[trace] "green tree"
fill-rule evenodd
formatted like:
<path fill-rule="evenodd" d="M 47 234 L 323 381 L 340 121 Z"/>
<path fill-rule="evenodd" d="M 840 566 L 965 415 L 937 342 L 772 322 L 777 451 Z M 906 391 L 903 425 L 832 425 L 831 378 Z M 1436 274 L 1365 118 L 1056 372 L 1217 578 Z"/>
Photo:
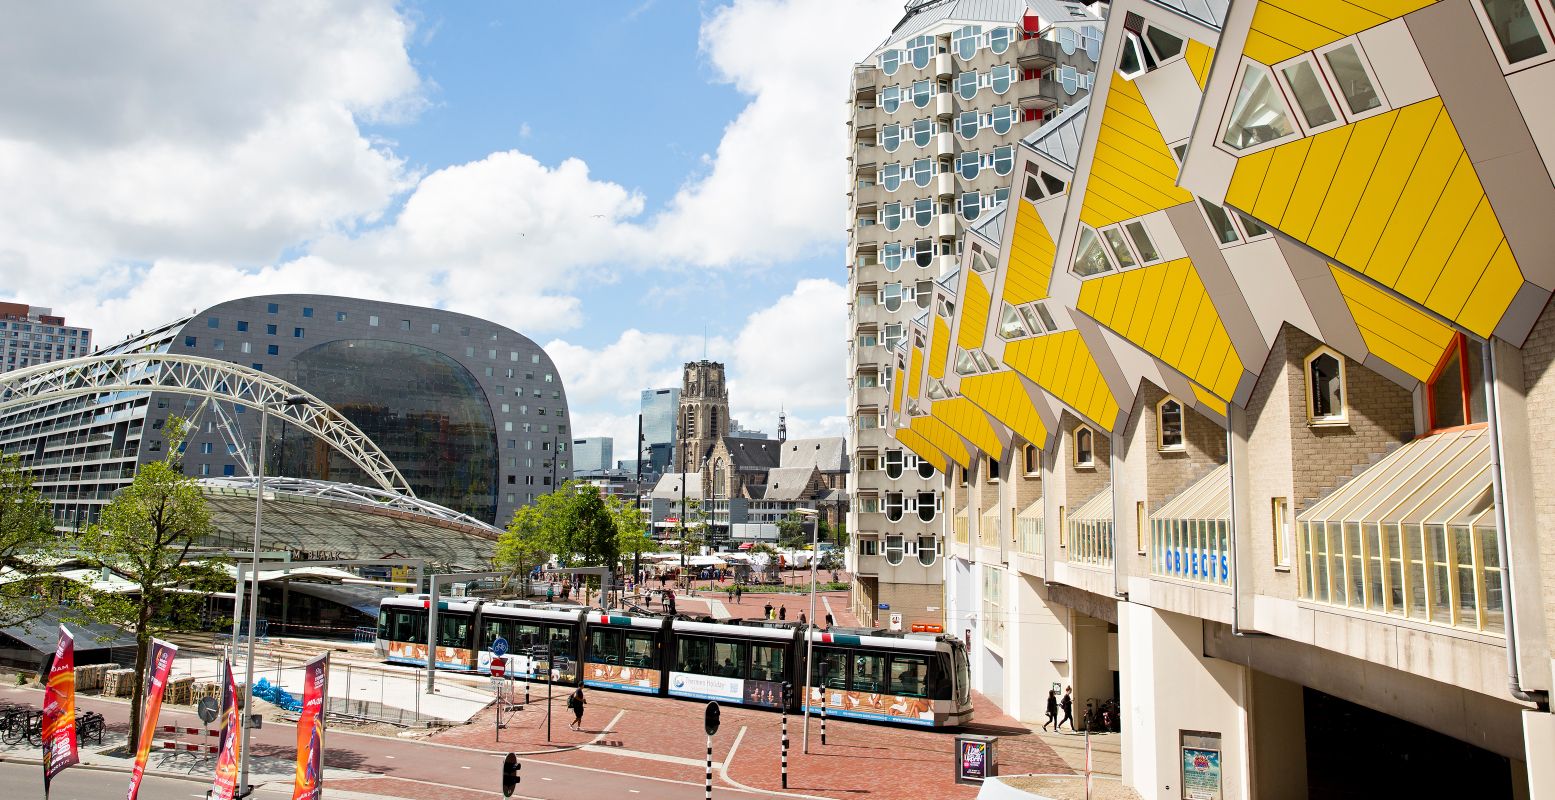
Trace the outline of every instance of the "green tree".
<path fill-rule="evenodd" d="M 686 503 L 686 508 L 680 529 L 677 533 L 680 540 L 676 550 L 681 556 L 681 562 L 685 564 L 692 555 L 699 555 L 701 548 L 707 544 L 706 530 L 708 523 L 708 515 L 702 510 L 701 500 L 689 499 Z M 690 570 L 682 570 L 681 584 L 689 586 L 691 577 Z"/>
<path fill-rule="evenodd" d="M 778 531 L 778 546 L 787 549 L 798 549 L 806 547 L 809 543 L 809 536 L 802 516 L 791 511 L 777 523 Z"/>
<path fill-rule="evenodd" d="M 833 530 L 834 536 L 833 540 L 839 549 L 847 550 L 849 543 L 848 533 L 845 520 L 840 520 Z"/>
<path fill-rule="evenodd" d="M 751 557 L 753 571 L 770 576 L 776 574 L 779 562 L 777 548 L 767 542 L 758 542 L 751 547 L 748 553 Z"/>
<path fill-rule="evenodd" d="M 645 552 L 653 552 L 656 548 L 655 540 L 647 533 L 645 519 L 636 503 L 612 495 L 604 498 L 606 508 L 616 527 L 617 549 L 624 563 L 630 565 L 635 558 Z"/>
<path fill-rule="evenodd" d="M 55 552 L 61 543 L 53 530 L 49 502 L 34 488 L 31 473 L 22 467 L 18 456 L 0 456 L 0 569 L 10 572 L 13 578 L 0 585 L 0 627 L 21 624 L 36 618 L 56 604 L 48 596 L 37 558 Z"/>
<path fill-rule="evenodd" d="M 505 533 L 499 537 L 493 561 L 495 569 L 509 572 L 506 581 L 510 586 L 515 577 L 520 581 L 520 589 L 523 596 L 528 597 L 529 575 L 534 568 L 545 563 L 553 550 L 545 532 L 539 506 L 527 505 L 517 509 Z"/>
<path fill-rule="evenodd" d="M 189 549 L 214 532 L 211 517 L 195 480 L 181 473 L 181 449 L 187 426 L 184 419 L 171 417 L 164 428 L 169 457 L 142 465 L 129 486 L 119 492 L 103 510 L 100 520 L 75 540 L 83 555 L 121 575 L 137 587 L 130 593 L 92 593 L 93 616 L 134 628 L 137 644 L 134 686 L 131 701 L 132 720 L 140 720 L 151 639 L 158 630 L 188 628 L 203 604 L 203 596 L 171 590 L 179 588 L 214 590 L 229 579 L 212 564 L 187 561 Z M 130 749 L 138 747 L 139 725 L 130 726 Z"/>
<path fill-rule="evenodd" d="M 827 550 L 820 558 L 818 565 L 818 569 L 831 571 L 835 582 L 837 571 L 841 570 L 845 565 L 845 561 L 842 550 L 837 548 L 832 548 Z"/>

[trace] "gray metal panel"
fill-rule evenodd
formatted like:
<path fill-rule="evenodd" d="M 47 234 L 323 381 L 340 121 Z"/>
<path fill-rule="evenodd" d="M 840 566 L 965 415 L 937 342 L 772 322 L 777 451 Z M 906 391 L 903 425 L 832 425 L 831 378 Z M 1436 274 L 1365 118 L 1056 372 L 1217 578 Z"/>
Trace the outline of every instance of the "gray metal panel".
<path fill-rule="evenodd" d="M 1175 11 L 1211 27 L 1220 29 L 1223 25 L 1229 5 L 1229 0 L 1149 0 L 1154 4 Z"/>
<path fill-rule="evenodd" d="M 1089 94 L 1051 120 L 1023 138 L 1022 142 L 1053 161 L 1073 170 L 1078 156 L 1080 141 L 1086 123 Z"/>
<path fill-rule="evenodd" d="M 995 243 L 1003 242 L 1003 225 L 1007 209 L 1007 203 L 998 206 L 985 217 L 972 227 L 973 231 Z"/>

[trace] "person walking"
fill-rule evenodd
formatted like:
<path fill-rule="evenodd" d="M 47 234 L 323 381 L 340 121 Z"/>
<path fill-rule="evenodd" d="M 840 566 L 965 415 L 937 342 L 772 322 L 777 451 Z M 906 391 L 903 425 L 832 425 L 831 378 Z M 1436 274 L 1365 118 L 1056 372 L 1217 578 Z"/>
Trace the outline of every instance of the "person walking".
<path fill-rule="evenodd" d="M 564 581 L 562 585 L 562 597 L 565 599 L 570 599 L 572 587 L 570 581 Z"/>
<path fill-rule="evenodd" d="M 1056 690 L 1050 689 L 1047 696 L 1046 703 L 1046 720 L 1042 727 L 1045 732 L 1049 725 L 1052 724 L 1056 732 L 1058 721 L 1058 702 Z"/>
<path fill-rule="evenodd" d="M 546 589 L 546 602 L 549 603 L 553 602 L 555 597 L 555 583 L 548 583 Z"/>
<path fill-rule="evenodd" d="M 1071 731 L 1075 731 L 1072 715 L 1073 706 L 1072 693 L 1072 686 L 1065 687 L 1065 691 L 1059 705 L 1062 711 L 1062 718 L 1055 727 L 1055 731 L 1060 730 L 1065 721 L 1069 723 Z"/>
<path fill-rule="evenodd" d="M 769 620 L 773 620 L 773 606 L 769 600 L 764 607 L 764 619 Z"/>
<path fill-rule="evenodd" d="M 782 621 L 786 621 L 786 606 L 780 606 L 778 610 L 778 619 Z"/>
<path fill-rule="evenodd" d="M 574 720 L 569 727 L 573 730 L 581 730 L 586 701 L 584 697 L 583 689 L 580 685 L 569 697 L 567 703 L 567 707 L 573 712 Z"/>
<path fill-rule="evenodd" d="M 825 625 L 828 630 L 833 626 L 834 622 L 833 616 L 830 612 L 825 615 Z"/>
<path fill-rule="evenodd" d="M 667 610 L 670 616 L 675 616 L 677 612 L 676 596 L 673 590 L 669 590 L 666 598 L 667 606 Z"/>
<path fill-rule="evenodd" d="M 742 587 L 737 583 L 734 588 L 734 597 L 737 604 L 741 603 L 741 600 L 743 593 Z"/>

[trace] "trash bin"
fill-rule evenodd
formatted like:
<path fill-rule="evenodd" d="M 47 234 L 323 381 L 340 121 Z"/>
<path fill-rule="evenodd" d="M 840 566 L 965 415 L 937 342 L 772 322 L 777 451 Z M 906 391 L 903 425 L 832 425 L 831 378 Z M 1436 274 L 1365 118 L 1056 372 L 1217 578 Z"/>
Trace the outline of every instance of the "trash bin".
<path fill-rule="evenodd" d="M 997 737 L 966 734 L 955 736 L 955 783 L 960 784 L 980 784 L 987 778 L 997 776 L 997 758 L 996 753 Z"/>

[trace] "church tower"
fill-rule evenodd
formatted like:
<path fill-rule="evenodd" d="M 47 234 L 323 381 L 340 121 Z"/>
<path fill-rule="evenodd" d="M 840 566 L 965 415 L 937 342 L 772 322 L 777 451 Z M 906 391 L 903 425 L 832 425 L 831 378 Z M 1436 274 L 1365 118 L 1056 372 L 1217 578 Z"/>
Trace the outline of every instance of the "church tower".
<path fill-rule="evenodd" d="M 680 435 L 681 441 L 679 470 L 685 472 L 699 472 L 714 443 L 729 434 L 729 411 L 724 364 L 703 360 L 684 364 L 679 407 Z"/>

